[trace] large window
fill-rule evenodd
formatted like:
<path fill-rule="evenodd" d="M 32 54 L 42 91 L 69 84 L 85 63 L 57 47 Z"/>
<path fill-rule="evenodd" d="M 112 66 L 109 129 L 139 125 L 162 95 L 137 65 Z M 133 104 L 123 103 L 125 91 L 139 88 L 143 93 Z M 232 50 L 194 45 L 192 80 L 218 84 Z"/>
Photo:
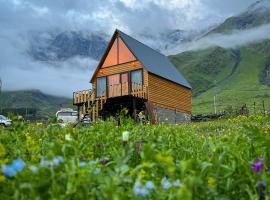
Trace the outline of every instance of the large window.
<path fill-rule="evenodd" d="M 141 88 L 143 83 L 142 76 L 142 70 L 135 70 L 137 71 L 133 71 L 132 70 L 131 75 L 132 89 L 137 89 Z"/>
<path fill-rule="evenodd" d="M 128 62 L 135 61 L 136 59 L 135 57 L 120 37 L 117 37 L 113 43 L 103 63 L 102 67 L 107 67 L 111 66 Z"/>
<path fill-rule="evenodd" d="M 100 77 L 98 78 L 97 79 L 97 87 L 96 85 L 97 91 L 97 97 L 105 96 L 106 92 L 106 77 Z"/>

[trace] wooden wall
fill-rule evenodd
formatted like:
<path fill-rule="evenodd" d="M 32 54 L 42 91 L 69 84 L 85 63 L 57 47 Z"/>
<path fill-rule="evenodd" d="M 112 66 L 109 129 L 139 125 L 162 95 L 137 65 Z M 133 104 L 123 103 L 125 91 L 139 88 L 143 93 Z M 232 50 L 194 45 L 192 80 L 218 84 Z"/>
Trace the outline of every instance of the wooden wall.
<path fill-rule="evenodd" d="M 92 83 L 92 89 L 95 89 L 96 87 L 96 79 L 97 77 L 101 77 L 116 74 L 126 72 L 134 70 L 141 69 L 143 68 L 143 66 L 138 60 L 131 62 L 122 64 L 109 67 L 102 68 L 98 70 L 96 74 L 91 83 Z M 144 84 L 147 85 L 148 85 L 148 73 L 144 68 L 143 72 Z"/>
<path fill-rule="evenodd" d="M 148 100 L 154 104 L 158 105 L 158 106 L 166 108 L 175 109 L 179 112 L 191 113 L 192 107 L 192 90 L 185 87 L 172 82 L 160 77 L 150 73 L 148 75 L 148 92 L 149 92 L 148 96 Z"/>
<path fill-rule="evenodd" d="M 98 77 L 106 76 L 119 73 L 130 71 L 143 68 L 142 67 L 142 64 L 138 61 L 134 61 L 132 62 L 126 63 L 113 66 L 109 67 L 107 67 L 99 69 L 97 73 L 95 78 Z"/>

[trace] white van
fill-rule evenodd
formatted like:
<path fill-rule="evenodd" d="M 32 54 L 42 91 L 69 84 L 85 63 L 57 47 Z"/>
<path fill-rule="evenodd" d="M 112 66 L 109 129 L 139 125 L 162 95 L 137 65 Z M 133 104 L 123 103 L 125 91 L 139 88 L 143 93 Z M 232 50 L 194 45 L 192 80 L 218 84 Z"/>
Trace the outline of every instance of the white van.
<path fill-rule="evenodd" d="M 12 122 L 11 120 L 6 117 L 2 115 L 0 115 L 0 127 L 3 126 L 8 127 L 6 126 L 11 126 Z"/>
<path fill-rule="evenodd" d="M 61 111 L 57 111 L 56 115 L 57 119 L 60 123 L 64 125 L 69 124 L 76 124 L 78 120 L 78 112 L 73 110 L 74 109 L 66 108 L 64 109 L 59 110 Z"/>

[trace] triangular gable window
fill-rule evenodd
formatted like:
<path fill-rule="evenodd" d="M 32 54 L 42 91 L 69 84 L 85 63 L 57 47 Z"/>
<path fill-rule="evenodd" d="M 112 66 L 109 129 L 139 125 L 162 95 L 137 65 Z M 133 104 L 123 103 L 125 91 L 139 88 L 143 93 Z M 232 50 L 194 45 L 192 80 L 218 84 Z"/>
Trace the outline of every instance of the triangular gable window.
<path fill-rule="evenodd" d="M 125 44 L 119 36 L 118 40 L 119 56 L 119 64 L 129 62 L 136 60 L 135 56 L 134 56 Z"/>
<path fill-rule="evenodd" d="M 125 44 L 120 37 L 117 37 L 114 42 L 102 66 L 102 67 L 106 67 L 115 65 L 124 63 L 129 62 L 136 60 L 135 56 L 134 56 Z"/>
<path fill-rule="evenodd" d="M 118 55 L 116 54 L 118 54 L 118 50 L 117 50 L 118 48 L 117 39 L 116 39 L 113 44 L 102 66 L 103 67 L 105 67 L 115 65 L 118 63 L 118 58 L 117 60 Z"/>

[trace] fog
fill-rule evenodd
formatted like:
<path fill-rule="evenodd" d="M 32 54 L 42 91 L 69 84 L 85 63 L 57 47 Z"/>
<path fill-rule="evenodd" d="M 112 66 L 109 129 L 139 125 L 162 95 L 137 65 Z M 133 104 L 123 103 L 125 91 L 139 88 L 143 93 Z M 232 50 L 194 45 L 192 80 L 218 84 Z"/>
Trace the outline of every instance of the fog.
<path fill-rule="evenodd" d="M 247 30 L 235 31 L 231 34 L 213 34 L 194 41 L 188 43 L 182 44 L 176 47 L 165 52 L 168 56 L 169 55 L 180 53 L 184 51 L 203 49 L 213 46 L 218 46 L 226 48 L 234 48 L 245 45 L 253 43 L 262 41 L 266 39 L 270 39 L 270 24 L 265 24 L 267 25 L 262 25 L 262 26 Z"/>
<path fill-rule="evenodd" d="M 110 36 L 116 28 L 120 29 L 151 45 L 157 44 L 162 45 L 160 41 L 148 40 L 141 36 L 146 33 L 151 36 L 155 36 L 166 31 L 178 29 L 190 31 L 194 30 L 199 31 L 214 25 L 220 23 L 228 17 L 238 13 L 247 8 L 248 5 L 257 0 L 229 0 L 225 1 L 213 0 L 110 0 L 105 1 L 95 0 L 88 1 L 86 0 L 68 0 L 62 1 L 48 0 L 44 1 L 40 0 L 0 0 L 0 24 L 1 28 L 0 33 L 0 77 L 3 83 L 2 90 L 37 89 L 50 94 L 71 97 L 73 91 L 90 88 L 89 80 L 99 61 L 84 57 L 75 56 L 61 61 L 53 61 L 42 62 L 35 60 L 27 53 L 30 47 L 31 37 L 33 32 L 37 33 L 56 32 L 60 33 L 64 31 L 75 31 L 88 33 L 97 32 L 102 32 Z M 215 35 L 184 46 L 180 46 L 166 53 L 177 53 L 185 50 L 202 48 L 212 45 L 220 45 L 226 47 L 231 47 L 232 45 L 239 45 L 250 41 L 264 31 L 270 31 L 268 26 L 261 29 L 243 33 L 234 33 L 230 36 Z M 244 39 L 244 35 L 249 39 Z M 259 39 L 263 39 L 261 35 Z"/>

